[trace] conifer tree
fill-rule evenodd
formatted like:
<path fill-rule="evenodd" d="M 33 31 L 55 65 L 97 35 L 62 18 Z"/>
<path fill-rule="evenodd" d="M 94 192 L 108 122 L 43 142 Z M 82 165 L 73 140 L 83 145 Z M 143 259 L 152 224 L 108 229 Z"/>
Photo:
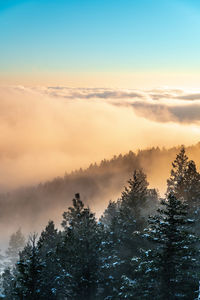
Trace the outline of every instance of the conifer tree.
<path fill-rule="evenodd" d="M 65 281 L 66 294 L 69 299 L 77 300 L 81 299 L 86 300 L 90 300 L 94 299 L 97 292 L 98 273 L 99 263 L 99 248 L 101 241 L 101 228 L 97 223 L 94 215 L 89 208 L 85 208 L 79 194 L 76 194 L 73 200 L 73 207 L 69 207 L 68 211 L 64 212 L 62 225 L 65 231 L 63 244 L 60 250 L 60 254 L 62 265 L 66 272 Z"/>
<path fill-rule="evenodd" d="M 62 289 L 61 280 L 63 280 L 62 276 L 62 272 L 59 268 L 59 263 L 57 255 L 57 246 L 62 235 L 56 229 L 53 221 L 49 221 L 49 222 L 45 229 L 41 234 L 37 244 L 38 250 L 38 256 L 40 261 L 42 265 L 40 276 L 40 296 L 39 294 L 40 299 L 47 299 L 52 300 L 57 299 L 62 293 Z"/>
<path fill-rule="evenodd" d="M 175 195 L 174 196 L 180 199 L 181 198 L 185 199 L 185 188 L 186 190 L 185 181 L 185 173 L 187 169 L 188 165 L 188 156 L 186 155 L 184 146 L 182 146 L 179 153 L 177 154 L 176 158 L 172 164 L 172 168 L 171 172 L 170 177 L 167 181 L 167 194 L 171 193 Z"/>
<path fill-rule="evenodd" d="M 195 223 L 196 231 L 197 233 L 199 230 L 199 225 L 200 217 L 199 219 L 200 201 L 200 175 L 197 170 L 196 165 L 192 160 L 189 161 L 187 156 L 186 156 L 184 147 L 182 147 L 174 162 L 172 163 L 173 167 L 171 171 L 171 176 L 167 182 L 168 186 L 167 193 L 171 192 L 178 198 L 186 201 L 189 206 L 189 214 L 192 219 L 195 219 Z"/>
<path fill-rule="evenodd" d="M 185 185 L 184 196 L 185 194 L 185 199 L 191 207 L 192 206 L 197 209 L 200 203 L 200 175 L 197 171 L 196 164 L 192 160 L 188 162 L 188 164 L 187 169 L 186 169 L 184 177 Z"/>
<path fill-rule="evenodd" d="M 118 215 L 113 220 L 111 227 L 112 231 L 117 235 L 117 239 L 120 243 L 120 249 L 121 247 L 125 248 L 121 251 L 124 259 L 128 258 L 133 251 L 136 251 L 138 241 L 135 240 L 134 232 L 139 231 L 143 229 L 145 224 L 145 220 L 143 215 L 143 211 L 146 207 L 148 201 L 147 197 L 148 197 L 148 188 L 149 183 L 148 183 L 145 175 L 142 170 L 135 170 L 131 179 L 128 181 L 128 185 L 122 193 L 121 199 L 121 203 Z"/>
<path fill-rule="evenodd" d="M 122 275 L 125 274 L 129 274 L 130 270 L 130 260 L 134 254 L 138 253 L 138 249 L 143 245 L 143 241 L 137 232 L 143 229 L 145 224 L 145 220 L 142 209 L 145 209 L 148 201 L 148 183 L 146 179 L 146 175 L 140 170 L 135 170 L 132 177 L 128 182 L 128 185 L 122 193 L 121 199 L 118 203 L 118 208 L 111 220 L 111 224 L 107 232 L 107 239 L 103 249 L 103 262 L 102 267 L 104 274 L 104 286 L 108 286 L 105 291 L 109 295 L 110 299 L 116 299 L 118 294 Z"/>
<path fill-rule="evenodd" d="M 121 202 L 118 200 L 117 202 L 113 201 L 109 201 L 109 203 L 103 214 L 100 219 L 100 222 L 108 229 L 109 229 L 112 223 L 112 221 L 117 215 L 119 211 L 119 209 Z"/>
<path fill-rule="evenodd" d="M 19 252 L 24 248 L 25 244 L 25 238 L 22 233 L 20 227 L 16 232 L 11 235 L 9 242 L 9 246 L 6 252 L 7 257 L 10 262 L 11 265 L 13 266 L 17 261 L 19 256 Z"/>
<path fill-rule="evenodd" d="M 41 275 L 41 271 L 44 265 L 40 262 L 36 241 L 37 236 L 38 235 L 34 234 L 29 237 L 29 240 L 27 244 L 24 248 L 20 253 L 20 258 L 16 265 L 16 270 L 15 279 L 16 283 L 15 294 L 18 298 L 16 299 L 23 299 L 36 300 L 40 299 L 40 291 Z"/>
<path fill-rule="evenodd" d="M 12 271 L 11 268 L 6 268 L 2 274 L 1 276 L 2 288 L 2 292 L 3 298 L 1 299 L 11 300 L 18 299 L 16 295 L 15 294 L 15 279 Z"/>
<path fill-rule="evenodd" d="M 131 278 L 127 276 L 123 276 L 123 282 L 121 288 L 121 295 L 122 299 L 126 298 L 131 299 L 148 299 L 171 300 L 186 299 L 188 300 L 196 298 L 194 293 L 198 286 L 198 281 L 196 269 L 197 260 L 196 255 L 197 253 L 194 246 L 198 239 L 192 234 L 191 227 L 191 220 L 187 218 L 187 212 L 188 208 L 186 203 L 179 200 L 171 194 L 169 194 L 168 199 L 162 201 L 162 208 L 158 209 L 158 215 L 149 218 L 149 227 L 145 232 L 145 237 L 150 240 L 156 246 L 148 251 L 143 251 L 140 257 L 136 257 L 132 259 L 132 264 L 134 271 Z"/>
<path fill-rule="evenodd" d="M 123 205 L 128 207 L 132 209 L 133 214 L 137 217 L 140 213 L 143 207 L 146 204 L 148 191 L 147 189 L 149 184 L 147 181 L 146 176 L 142 170 L 135 170 L 133 173 L 132 179 L 131 177 L 128 182 L 128 186 L 126 186 L 124 191 L 122 193 L 121 199 Z"/>

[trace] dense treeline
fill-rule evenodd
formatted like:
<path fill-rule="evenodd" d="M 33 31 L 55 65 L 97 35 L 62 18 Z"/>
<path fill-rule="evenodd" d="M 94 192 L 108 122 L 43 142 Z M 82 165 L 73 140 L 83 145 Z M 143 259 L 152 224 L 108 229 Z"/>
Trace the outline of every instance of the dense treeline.
<path fill-rule="evenodd" d="M 27 187 L 0 195 L 0 232 L 4 233 L 4 228 L 6 228 L 6 232 L 10 234 L 21 225 L 27 233 L 33 230 L 39 231 L 45 226 L 49 219 L 53 219 L 58 224 L 60 224 L 63 207 L 71 205 L 71 198 L 78 190 L 81 195 L 81 198 L 87 207 L 88 205 L 98 213 L 103 211 L 106 207 L 109 199 L 114 200 L 118 198 L 123 190 L 127 181 L 132 175 L 133 170 L 138 169 L 143 169 L 148 178 L 151 186 L 161 189 L 162 188 L 161 192 L 164 193 L 165 189 L 166 180 L 169 176 L 171 163 L 175 158 L 180 148 L 174 147 L 170 149 L 161 149 L 157 147 L 150 148 L 152 149 L 141 150 L 136 153 L 130 151 L 128 154 L 115 156 L 109 160 L 104 160 L 99 164 L 91 164 L 90 167 L 84 170 L 81 169 L 75 172 L 66 174 L 62 177 L 58 177 L 50 181 L 42 183 L 37 186 Z M 188 157 L 196 162 L 199 167 L 200 163 L 200 143 L 186 148 Z M 23 220 L 20 216 L 23 215 Z"/>
<path fill-rule="evenodd" d="M 33 233 L 29 238 L 28 243 L 21 249 L 17 258 L 15 248 L 18 239 L 24 242 L 20 231 L 13 236 L 13 241 L 8 250 L 13 266 L 5 269 L 2 275 L 2 298 L 7 299 L 19 300 L 54 299 L 90 300 L 131 299 L 168 300 L 185 299 L 189 300 L 198 298 L 198 282 L 200 277 L 199 228 L 200 175 L 197 170 L 194 161 L 189 160 L 183 146 L 172 164 L 171 175 L 167 182 L 166 198 L 160 199 L 157 190 L 148 188 L 148 184 L 146 176 L 142 170 L 138 169 L 134 171 L 126 187 L 117 201 L 110 201 L 101 218 L 97 220 L 89 207 L 85 206 L 79 194 L 75 194 L 72 205 L 67 211 L 63 213 L 62 230 L 58 231 L 55 227 L 54 222 L 50 221 L 39 237 Z"/>

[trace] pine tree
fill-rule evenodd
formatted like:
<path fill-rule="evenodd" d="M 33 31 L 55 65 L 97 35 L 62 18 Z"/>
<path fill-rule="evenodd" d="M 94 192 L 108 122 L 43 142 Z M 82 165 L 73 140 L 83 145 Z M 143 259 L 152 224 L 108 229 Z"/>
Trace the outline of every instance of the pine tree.
<path fill-rule="evenodd" d="M 62 293 L 62 286 L 60 281 L 63 280 L 62 276 L 62 272 L 59 268 L 59 262 L 57 256 L 57 246 L 61 238 L 61 234 L 56 229 L 53 221 L 49 221 L 49 222 L 44 231 L 43 230 L 37 244 L 38 250 L 38 256 L 40 261 L 42 265 L 40 276 L 40 293 L 39 295 L 40 299 L 47 299 L 52 300 L 57 299 Z"/>
<path fill-rule="evenodd" d="M 199 220 L 200 200 L 200 174 L 197 172 L 196 165 L 192 160 L 189 161 L 187 156 L 186 156 L 184 147 L 182 147 L 180 152 L 177 156 L 175 160 L 172 164 L 173 168 L 171 171 L 171 178 L 167 181 L 168 185 L 167 193 L 172 192 L 178 198 L 186 201 L 189 207 L 189 212 L 190 218 L 194 219 L 195 221 L 196 232 L 199 233 L 199 224 L 200 218 Z"/>
<path fill-rule="evenodd" d="M 200 198 L 200 175 L 197 171 L 195 162 L 191 160 L 189 162 L 187 155 L 186 156 L 184 147 L 182 147 L 174 162 L 172 164 L 173 167 L 171 171 L 171 175 L 169 179 L 167 181 L 168 188 L 167 189 L 167 193 L 173 193 L 177 198 L 182 199 L 183 199 L 188 202 L 189 206 L 193 206 L 193 205 L 197 206 Z"/>
<path fill-rule="evenodd" d="M 133 251 L 137 251 L 139 241 L 137 237 L 134 233 L 143 229 L 145 225 L 144 211 L 147 206 L 148 200 L 148 183 L 145 175 L 142 170 L 137 170 L 133 172 L 133 177 L 128 181 L 128 185 L 122 193 L 121 200 L 121 204 L 118 215 L 116 217 L 113 221 L 111 228 L 115 235 L 119 243 L 120 251 L 122 254 L 122 258 L 126 260 L 133 254 Z"/>
<path fill-rule="evenodd" d="M 109 201 L 109 203 L 103 214 L 100 219 L 100 221 L 105 227 L 109 229 L 112 223 L 112 221 L 117 215 L 119 211 L 120 203 L 122 203 L 118 200 L 117 202 L 113 201 Z"/>
<path fill-rule="evenodd" d="M 158 209 L 158 215 L 149 218 L 149 227 L 145 233 L 145 237 L 150 240 L 156 246 L 148 251 L 143 251 L 140 257 L 132 259 L 132 264 L 134 267 L 133 281 L 128 277 L 124 276 L 121 288 L 121 298 L 126 297 L 129 299 L 147 299 L 172 300 L 185 299 L 189 300 L 195 297 L 194 291 L 198 288 L 198 282 L 196 268 L 197 261 L 196 258 L 196 251 L 194 246 L 198 239 L 192 234 L 191 227 L 191 220 L 187 218 L 188 207 L 186 203 L 179 200 L 171 194 L 169 194 L 168 199 L 162 201 L 162 208 Z"/>
<path fill-rule="evenodd" d="M 12 268 L 6 268 L 2 274 L 1 278 L 2 284 L 2 293 L 3 297 L 2 299 L 10 300 L 19 299 L 15 294 L 15 290 L 16 286 L 15 278 L 11 269 Z"/>
<path fill-rule="evenodd" d="M 16 283 L 15 294 L 18 298 L 16 299 L 24 300 L 22 299 L 36 300 L 40 299 L 40 289 L 41 275 L 41 271 L 44 265 L 40 262 L 36 240 L 37 236 L 38 235 L 34 234 L 29 237 L 29 240 L 27 244 L 22 251 L 21 251 L 19 256 L 20 258 L 16 265 L 15 279 Z"/>
<path fill-rule="evenodd" d="M 192 207 L 198 208 L 198 207 L 200 203 L 200 174 L 197 172 L 196 165 L 192 160 L 188 162 L 188 165 L 184 175 L 185 187 L 184 196 L 185 194 L 185 199 L 191 207 L 194 206 Z"/>
<path fill-rule="evenodd" d="M 167 181 L 167 194 L 171 193 L 175 195 L 174 196 L 180 199 L 181 198 L 185 199 L 185 192 L 186 188 L 185 183 L 185 173 L 187 169 L 188 165 L 188 158 L 186 154 L 185 153 L 185 149 L 183 145 L 180 150 L 179 154 L 177 154 L 176 158 L 172 164 L 172 168 L 170 177 Z"/>
<path fill-rule="evenodd" d="M 132 177 L 128 182 L 128 185 L 122 193 L 122 195 L 115 213 L 112 217 L 109 228 L 107 228 L 107 238 L 103 248 L 102 261 L 102 269 L 104 273 L 104 287 L 106 285 L 105 294 L 109 295 L 110 299 L 116 299 L 119 291 L 122 274 L 130 274 L 130 260 L 134 254 L 138 253 L 138 249 L 143 245 L 143 241 L 137 233 L 144 228 L 145 223 L 145 219 L 143 215 L 143 211 L 146 207 L 148 202 L 148 183 L 146 179 L 146 175 L 140 170 L 135 170 Z"/>
<path fill-rule="evenodd" d="M 83 203 L 80 199 L 79 194 L 76 194 L 73 200 L 73 207 L 69 207 L 68 211 L 64 212 L 62 225 L 64 228 L 64 240 L 60 250 L 60 257 L 62 265 L 66 273 L 65 279 L 66 278 L 65 284 L 67 299 L 80 300 L 78 299 L 86 300 L 90 300 L 94 299 L 97 292 L 98 273 L 99 263 L 99 247 L 101 243 L 101 228 L 97 223 L 94 215 L 89 208 L 85 208 Z"/>
<path fill-rule="evenodd" d="M 141 209 L 145 206 L 147 199 L 148 191 L 148 187 L 149 183 L 147 181 L 146 176 L 142 170 L 135 170 L 132 177 L 128 182 L 128 185 L 122 193 L 121 199 L 122 203 L 122 205 L 128 207 L 132 209 L 132 214 L 136 217 L 141 214 Z"/>
<path fill-rule="evenodd" d="M 13 266 L 17 261 L 19 256 L 19 252 L 24 248 L 25 244 L 25 238 L 22 233 L 20 227 L 16 232 L 11 235 L 9 242 L 9 246 L 6 252 L 7 257 L 10 262 L 11 266 Z"/>

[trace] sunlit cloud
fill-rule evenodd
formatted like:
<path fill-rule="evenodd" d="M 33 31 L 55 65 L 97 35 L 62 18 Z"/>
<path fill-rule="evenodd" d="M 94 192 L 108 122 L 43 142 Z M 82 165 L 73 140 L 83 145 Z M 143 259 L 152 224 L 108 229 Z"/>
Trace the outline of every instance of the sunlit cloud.
<path fill-rule="evenodd" d="M 131 104 L 136 113 L 141 116 L 148 119 L 158 122 L 169 122 L 180 123 L 193 124 L 195 123 L 200 124 L 200 103 L 196 104 L 188 105 L 176 105 L 172 106 L 160 104 L 153 104 L 141 102 L 136 102 L 132 104 Z"/>
<path fill-rule="evenodd" d="M 120 106 L 132 107 L 137 115 L 158 122 L 164 122 L 187 123 L 187 124 L 194 123 L 199 123 L 200 109 L 200 93 L 198 92 L 189 93 L 179 89 L 170 89 L 162 88 L 148 91 L 142 90 L 120 89 L 82 88 L 72 88 L 57 86 L 53 87 L 33 88 L 29 90 L 36 91 L 47 96 L 69 99 L 82 99 L 91 100 L 97 99 L 104 100 L 108 103 Z M 23 90 L 25 87 L 18 87 Z"/>
<path fill-rule="evenodd" d="M 179 144 L 189 144 L 199 142 L 199 127 L 200 101 L 194 99 L 198 91 L 193 92 L 176 89 L 137 90 L 133 89 L 89 88 L 73 88 L 57 86 L 28 86 L 9 86 L 0 88 L 0 187 L 6 189 L 10 187 L 35 183 L 49 179 L 81 167 L 86 167 L 92 162 L 99 161 L 104 158 L 111 158 L 114 154 L 125 153 L 130 150 L 135 150 L 156 145 L 168 147 Z"/>

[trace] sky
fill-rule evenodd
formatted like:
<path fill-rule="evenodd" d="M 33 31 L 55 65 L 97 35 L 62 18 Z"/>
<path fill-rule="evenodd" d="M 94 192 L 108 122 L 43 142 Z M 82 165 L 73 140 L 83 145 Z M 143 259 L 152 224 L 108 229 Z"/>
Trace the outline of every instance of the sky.
<path fill-rule="evenodd" d="M 196 0 L 100 0 L 0 0 L 0 171 L 0 189 L 35 183 L 49 179 L 81 167 L 86 167 L 91 163 L 121 153 L 154 146 L 167 147 L 183 144 L 189 145 L 199 142 L 200 130 L 200 58 L 200 2 Z"/>
<path fill-rule="evenodd" d="M 200 3 L 196 0 L 108 0 L 56 0 L 0 0 L 0 36 L 1 40 L 0 53 L 0 68 L 1 82 L 8 83 L 41 84 L 66 84 L 72 86 L 108 86 L 136 88 L 157 87 L 161 85 L 185 86 L 196 87 L 199 81 L 200 63 L 199 57 L 200 47 Z"/>

